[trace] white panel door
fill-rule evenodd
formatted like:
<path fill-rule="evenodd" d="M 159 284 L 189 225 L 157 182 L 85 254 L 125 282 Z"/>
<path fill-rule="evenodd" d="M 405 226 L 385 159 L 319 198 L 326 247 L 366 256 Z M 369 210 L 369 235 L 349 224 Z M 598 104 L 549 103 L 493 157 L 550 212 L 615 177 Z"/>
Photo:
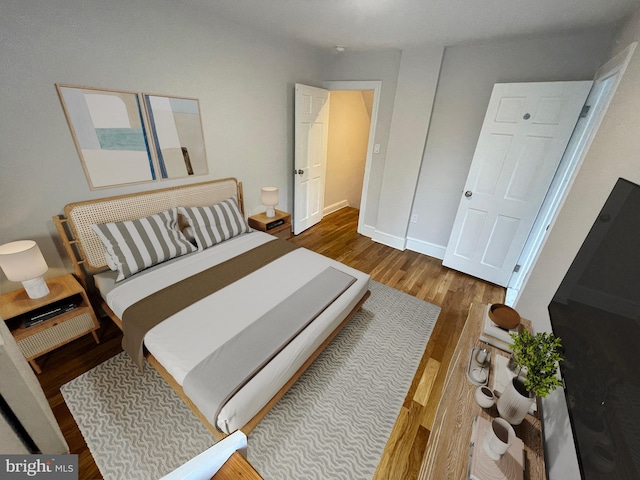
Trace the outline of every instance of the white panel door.
<path fill-rule="evenodd" d="M 521 83 L 517 84 L 495 84 L 492 93 L 443 262 L 446 266 L 502 286 L 506 286 L 570 138 L 592 84 L 591 80 L 578 82 Z"/>
<path fill-rule="evenodd" d="M 323 213 L 328 132 L 329 90 L 299 84 L 295 84 L 295 123 L 294 196 L 293 229 L 294 234 L 298 234 L 321 220 Z"/>

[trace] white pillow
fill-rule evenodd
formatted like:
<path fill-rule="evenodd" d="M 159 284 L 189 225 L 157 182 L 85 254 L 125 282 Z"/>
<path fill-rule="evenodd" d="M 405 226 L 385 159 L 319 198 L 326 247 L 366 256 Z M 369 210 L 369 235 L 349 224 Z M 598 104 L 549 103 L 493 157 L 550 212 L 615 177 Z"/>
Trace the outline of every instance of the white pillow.
<path fill-rule="evenodd" d="M 118 272 L 116 281 L 120 281 L 144 269 L 165 261 L 197 250 L 178 229 L 178 220 L 177 207 L 145 218 L 121 222 L 90 225 L 104 245 Z"/>

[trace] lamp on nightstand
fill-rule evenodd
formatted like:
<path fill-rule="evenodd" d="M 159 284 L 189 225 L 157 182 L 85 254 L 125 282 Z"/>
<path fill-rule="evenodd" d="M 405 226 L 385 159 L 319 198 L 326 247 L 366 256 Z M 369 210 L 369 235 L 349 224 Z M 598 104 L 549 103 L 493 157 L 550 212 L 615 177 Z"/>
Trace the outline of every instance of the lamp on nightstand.
<path fill-rule="evenodd" d="M 261 190 L 261 203 L 267 207 L 266 214 L 267 217 L 275 217 L 275 205 L 277 205 L 279 201 L 278 188 L 276 187 L 263 187 Z"/>
<path fill-rule="evenodd" d="M 22 240 L 5 244 L 0 247 L 0 266 L 4 272 L 8 280 L 22 283 L 29 297 L 33 299 L 44 297 L 49 293 L 49 289 L 42 276 L 48 269 L 46 262 L 36 242 L 31 240 Z"/>

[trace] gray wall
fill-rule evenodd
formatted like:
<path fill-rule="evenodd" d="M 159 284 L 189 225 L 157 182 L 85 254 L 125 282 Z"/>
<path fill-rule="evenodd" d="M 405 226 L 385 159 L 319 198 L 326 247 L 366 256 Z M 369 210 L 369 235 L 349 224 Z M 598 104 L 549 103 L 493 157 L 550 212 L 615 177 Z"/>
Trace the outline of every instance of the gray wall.
<path fill-rule="evenodd" d="M 437 45 L 425 45 L 403 50 L 399 72 L 392 120 L 380 194 L 378 213 L 373 240 L 404 250 L 411 209 L 427 133 L 433 107 L 444 48 Z"/>
<path fill-rule="evenodd" d="M 456 212 L 494 83 L 575 80 L 591 79 L 599 65 L 608 58 L 613 40 L 612 30 L 608 28 L 554 37 L 489 42 L 480 44 L 446 47 L 445 52 L 412 213 L 418 216 L 418 222 L 409 225 L 409 248 L 441 258 L 447 245 Z"/>
<path fill-rule="evenodd" d="M 51 220 L 69 202 L 171 186 L 176 184 L 232 176 L 243 181 L 248 212 L 260 208 L 260 186 L 273 185 L 280 187 L 282 201 L 279 208 L 292 211 L 291 172 L 293 165 L 293 83 L 321 84 L 324 55 L 319 51 L 235 25 L 170 0 L 134 0 L 117 3 L 94 0 L 5 0 L 0 7 L 0 95 L 3 114 L 0 118 L 0 244 L 24 238 L 37 240 L 50 267 L 47 277 L 56 276 L 69 267 L 63 252 L 54 240 L 57 236 Z M 55 83 L 108 88 L 199 98 L 210 174 L 187 180 L 167 181 L 90 191 L 55 88 Z M 0 291 L 14 290 L 21 285 L 8 282 L 4 279 Z"/>
<path fill-rule="evenodd" d="M 382 87 L 375 141 L 381 145 L 380 153 L 372 156 L 365 223 L 372 233 L 378 221 L 378 209 L 402 52 L 394 50 L 329 54 L 219 20 L 209 14 L 165 0 L 133 0 L 114 9 L 100 1 L 60 0 L 49 2 L 15 1 L 3 3 L 0 21 L 3 48 L 0 52 L 0 86 L 5 114 L 0 120 L 2 221 L 0 225 L 0 243 L 27 237 L 38 241 L 51 267 L 50 277 L 67 269 L 61 249 L 53 243 L 56 235 L 50 219 L 68 202 L 185 183 L 185 179 L 95 191 L 89 189 L 53 84 L 62 83 L 196 97 L 200 99 L 209 165 L 209 177 L 198 177 L 190 181 L 233 176 L 243 181 L 249 213 L 259 208 L 259 188 L 266 183 L 281 187 L 281 208 L 292 210 L 292 154 L 293 82 L 320 85 L 322 80 L 382 80 Z M 609 28 L 551 38 L 492 42 L 446 48 L 412 210 L 419 222 L 408 226 L 409 248 L 439 257 L 445 247 L 493 84 L 497 82 L 540 81 L 590 78 L 611 49 L 612 34 Z M 397 213 L 408 217 L 410 206 Z M 13 284 L 1 286 L 5 290 L 19 287 Z"/>

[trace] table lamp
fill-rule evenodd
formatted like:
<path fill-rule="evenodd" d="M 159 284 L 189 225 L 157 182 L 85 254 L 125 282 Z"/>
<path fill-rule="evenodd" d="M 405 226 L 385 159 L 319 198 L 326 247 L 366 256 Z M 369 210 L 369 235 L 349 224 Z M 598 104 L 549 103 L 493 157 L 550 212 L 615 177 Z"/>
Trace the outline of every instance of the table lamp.
<path fill-rule="evenodd" d="M 29 297 L 33 299 L 44 297 L 49 293 L 49 289 L 42 276 L 48 269 L 46 262 L 36 242 L 31 240 L 22 240 L 5 244 L 0 246 L 0 266 L 4 272 L 8 280 L 22 283 Z"/>
<path fill-rule="evenodd" d="M 278 188 L 276 187 L 263 187 L 261 190 L 261 203 L 267 207 L 266 214 L 267 217 L 275 217 L 275 205 L 277 205 L 279 201 Z"/>

